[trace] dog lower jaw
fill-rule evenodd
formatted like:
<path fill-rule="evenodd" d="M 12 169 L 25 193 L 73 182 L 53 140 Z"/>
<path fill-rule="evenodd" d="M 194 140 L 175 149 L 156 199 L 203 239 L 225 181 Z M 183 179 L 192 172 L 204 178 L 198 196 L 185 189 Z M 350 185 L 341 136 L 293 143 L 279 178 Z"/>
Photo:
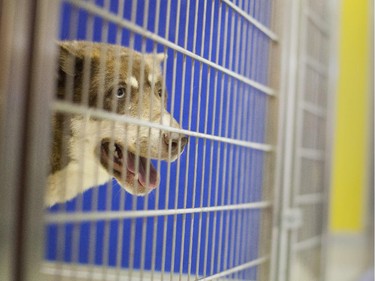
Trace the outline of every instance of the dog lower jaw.
<path fill-rule="evenodd" d="M 130 151 L 126 151 L 120 143 L 115 142 L 108 140 L 103 140 L 100 144 L 100 149 L 99 147 L 100 154 L 99 159 L 102 166 L 106 169 L 109 174 L 114 176 L 120 185 L 131 194 L 140 195 L 146 194 L 156 188 L 159 184 L 159 176 L 150 159 L 141 156 L 137 156 Z"/>
<path fill-rule="evenodd" d="M 122 176 L 122 168 L 116 173 L 113 168 L 106 167 L 101 163 L 98 151 L 93 148 L 95 152 L 85 154 L 84 158 L 80 157 L 76 157 L 63 169 L 48 176 L 45 198 L 45 206 L 48 207 L 58 203 L 63 203 L 72 199 L 76 196 L 93 187 L 101 185 L 115 178 L 119 185 L 132 195 L 143 196 L 154 190 L 159 186 L 160 180 L 160 176 L 156 171 L 154 167 L 152 171 L 155 171 L 154 177 L 151 181 L 144 177 L 142 182 L 135 176 L 135 172 L 127 171 L 126 176 Z M 144 164 L 143 169 L 146 175 L 151 171 L 151 164 L 150 160 L 144 157 L 139 157 Z M 170 157 L 166 157 L 157 161 L 162 160 L 172 162 L 178 159 L 179 155 L 175 155 Z M 150 165 L 149 171 L 147 173 L 147 164 Z M 119 151 L 117 151 L 117 156 L 120 156 Z"/>
<path fill-rule="evenodd" d="M 135 196 L 144 196 L 151 192 L 157 188 L 159 184 L 151 189 L 148 185 L 143 186 L 135 176 L 134 174 L 128 173 L 127 177 L 126 179 L 120 178 L 115 177 L 115 179 L 119 185 L 129 193 Z M 159 182 L 159 176 L 158 178 L 158 184 Z"/>
<path fill-rule="evenodd" d="M 159 174 L 156 174 L 156 179 L 153 185 L 149 185 L 151 184 L 146 182 L 141 182 L 139 178 L 139 175 L 127 170 L 126 175 L 127 176 L 122 176 L 124 175 L 116 172 L 114 172 L 113 175 L 118 184 L 129 193 L 136 196 L 144 196 L 154 190 L 159 186 L 160 180 Z"/>

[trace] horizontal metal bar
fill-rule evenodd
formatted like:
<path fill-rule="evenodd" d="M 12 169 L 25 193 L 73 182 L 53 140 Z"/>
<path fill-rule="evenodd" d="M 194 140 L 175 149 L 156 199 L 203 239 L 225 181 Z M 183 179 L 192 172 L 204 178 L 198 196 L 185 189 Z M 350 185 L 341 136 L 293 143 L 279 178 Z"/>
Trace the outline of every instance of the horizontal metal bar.
<path fill-rule="evenodd" d="M 310 102 L 305 101 L 303 102 L 302 103 L 302 108 L 303 110 L 321 118 L 325 118 L 326 116 L 326 109 L 325 109 L 322 107 L 314 104 Z"/>
<path fill-rule="evenodd" d="M 320 245 L 322 241 L 322 239 L 321 235 L 320 235 L 295 243 L 292 247 L 293 251 L 302 251 L 314 248 Z"/>
<path fill-rule="evenodd" d="M 180 46 L 164 38 L 137 25 L 132 22 L 117 15 L 111 13 L 93 4 L 84 1 L 78 0 L 66 0 L 66 1 L 93 14 L 97 15 L 122 27 L 128 29 L 154 41 L 176 51 L 181 53 L 207 65 L 232 77 L 270 96 L 275 96 L 275 91 L 271 88 L 248 78 L 222 66 L 200 56 L 192 52 L 187 50 Z"/>
<path fill-rule="evenodd" d="M 277 35 L 272 31 L 264 25 L 248 14 L 232 2 L 228 0 L 223 0 L 221 1 L 227 5 L 227 6 L 231 8 L 249 22 L 253 25 L 260 31 L 270 38 L 272 41 L 277 42 L 279 40 Z"/>
<path fill-rule="evenodd" d="M 309 194 L 305 194 L 296 196 L 295 200 L 294 200 L 296 204 L 301 205 L 310 205 L 322 203 L 325 199 L 323 193 L 311 193 Z"/>
<path fill-rule="evenodd" d="M 262 201 L 260 202 L 249 203 L 230 205 L 220 206 L 200 207 L 180 209 L 149 210 L 123 211 L 88 212 L 70 213 L 50 213 L 45 215 L 45 219 L 46 223 L 66 223 L 88 221 L 113 220 L 118 219 L 141 218 L 148 217 L 165 216 L 187 214 L 230 211 L 243 210 L 259 209 L 263 209 L 271 207 L 271 202 L 267 201 Z"/>
<path fill-rule="evenodd" d="M 315 149 L 303 148 L 299 148 L 298 151 L 298 156 L 302 158 L 307 159 L 319 161 L 324 161 L 325 159 L 325 154 L 323 150 Z"/>
<path fill-rule="evenodd" d="M 269 257 L 267 256 L 263 257 L 262 257 L 249 262 L 232 268 L 227 270 L 222 271 L 216 274 L 198 279 L 196 279 L 200 281 L 217 280 L 222 277 L 235 273 L 240 271 L 245 270 L 252 267 L 257 266 L 264 263 L 269 260 Z"/>
<path fill-rule="evenodd" d="M 108 266 L 103 271 L 103 266 L 97 265 L 85 265 L 76 263 L 44 262 L 41 267 L 41 271 L 46 280 L 73 281 L 71 280 L 92 281 L 96 280 L 101 281 L 128 281 L 130 268 L 120 268 Z M 162 280 L 162 272 L 146 270 L 136 270 L 132 269 L 131 280 L 136 281 L 145 281 Z M 186 281 L 191 280 L 187 274 L 181 274 L 175 273 L 173 276 L 175 281 L 176 280 Z"/>
<path fill-rule="evenodd" d="M 273 146 L 268 144 L 264 144 L 240 140 L 217 136 L 203 133 L 195 132 L 183 129 L 175 128 L 157 123 L 152 122 L 132 117 L 125 115 L 121 115 L 114 113 L 108 112 L 103 110 L 91 108 L 62 101 L 56 101 L 52 103 L 52 110 L 62 112 L 77 114 L 87 117 L 93 117 L 119 122 L 154 128 L 170 132 L 176 132 L 174 133 L 184 134 L 188 136 L 211 140 L 214 141 L 226 143 L 238 146 L 249 148 L 266 152 L 270 152 L 274 150 Z"/>
<path fill-rule="evenodd" d="M 326 23 L 325 22 L 323 18 L 315 13 L 315 12 L 308 8 L 304 8 L 304 13 L 309 20 L 316 26 L 323 35 L 327 37 L 330 35 L 329 32 L 328 24 Z"/>
<path fill-rule="evenodd" d="M 325 65 L 313 58 L 309 55 L 303 57 L 303 61 L 306 65 L 307 66 L 319 74 L 324 77 L 328 77 L 328 67 L 325 66 Z"/>

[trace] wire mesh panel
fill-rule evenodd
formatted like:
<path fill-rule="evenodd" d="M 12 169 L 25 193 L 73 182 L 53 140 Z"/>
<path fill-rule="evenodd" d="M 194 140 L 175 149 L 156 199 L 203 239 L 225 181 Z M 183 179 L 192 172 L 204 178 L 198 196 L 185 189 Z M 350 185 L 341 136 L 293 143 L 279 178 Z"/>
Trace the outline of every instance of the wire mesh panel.
<path fill-rule="evenodd" d="M 0 155 L 2 191 L 1 217 L 3 221 L 0 232 L 3 249 L 0 264 L 0 274 L 4 280 L 108 280 L 324 280 L 330 142 L 332 101 L 329 70 L 331 41 L 329 1 L 213 0 L 118 1 L 114 0 L 17 0 L 0 2 L 1 33 L 4 39 L 0 60 L 6 66 L 0 74 L 0 132 L 5 138 L 0 139 Z M 43 209 L 45 247 L 40 233 Z M 59 27 L 56 39 L 52 37 L 57 22 Z M 39 268 L 42 248 L 44 261 Z"/>
<path fill-rule="evenodd" d="M 303 84 L 314 83 L 315 87 L 310 87 L 311 91 L 307 91 L 300 98 L 298 105 L 299 109 L 298 113 L 301 123 L 297 133 L 303 139 L 297 144 L 302 153 L 296 155 L 296 162 L 300 169 L 296 171 L 296 177 L 300 177 L 295 183 L 296 193 L 294 204 L 302 209 L 304 217 L 304 223 L 300 230 L 296 231 L 293 244 L 296 254 L 296 259 L 300 256 L 303 261 L 308 263 L 312 273 L 310 280 L 316 280 L 323 277 L 322 261 L 322 247 L 324 228 L 326 213 L 327 187 L 325 180 L 326 172 L 326 157 L 327 105 L 329 101 L 328 88 L 328 58 L 329 36 L 327 19 L 324 11 L 329 10 L 326 2 L 306 4 L 302 18 L 303 24 L 310 36 L 305 39 L 307 49 L 301 53 L 304 59 L 303 68 L 303 76 L 301 80 L 301 87 L 307 87 Z M 305 276 L 300 272 L 293 275 L 294 280 L 299 280 Z M 311 168 L 303 167 L 298 163 L 308 163 Z M 304 181 L 309 177 L 311 181 Z M 314 72 L 314 74 L 308 75 L 309 72 Z"/>
<path fill-rule="evenodd" d="M 56 95 L 53 105 L 51 168 L 46 195 L 46 243 L 44 273 L 53 280 L 213 280 L 221 279 L 268 280 L 271 258 L 271 186 L 274 170 L 270 164 L 275 148 L 267 134 L 272 120 L 268 108 L 275 95 L 270 80 L 270 53 L 277 36 L 271 29 L 272 0 L 246 1 L 89 1 L 67 0 L 59 1 L 61 14 L 59 36 L 58 77 Z"/>
<path fill-rule="evenodd" d="M 328 14 L 330 1 L 300 1 L 295 7 L 297 12 L 295 17 L 298 27 L 295 32 L 298 53 L 295 55 L 297 63 L 296 67 L 297 73 L 294 84 L 294 100 L 289 107 L 295 114 L 294 118 L 288 120 L 294 126 L 288 133 L 294 136 L 292 141 L 287 144 L 291 148 L 289 157 L 292 169 L 284 176 L 291 177 L 289 184 L 290 191 L 286 192 L 283 206 L 284 220 L 293 220 L 292 224 L 284 223 L 285 238 L 290 240 L 281 242 L 290 249 L 280 252 L 280 264 L 286 264 L 288 274 L 281 276 L 281 280 L 324 280 L 326 228 L 327 216 L 327 205 L 329 190 L 329 165 L 330 143 L 327 134 L 330 125 L 331 107 L 331 95 L 329 87 L 329 68 L 330 64 L 329 55 L 331 38 Z M 282 256 L 288 256 L 287 262 L 282 260 Z"/>

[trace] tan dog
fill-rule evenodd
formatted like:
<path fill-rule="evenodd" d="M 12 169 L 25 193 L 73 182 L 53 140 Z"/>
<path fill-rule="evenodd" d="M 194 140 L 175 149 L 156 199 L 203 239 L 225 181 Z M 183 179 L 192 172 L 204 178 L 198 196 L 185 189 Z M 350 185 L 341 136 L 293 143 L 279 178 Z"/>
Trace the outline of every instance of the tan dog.
<path fill-rule="evenodd" d="M 186 136 L 154 128 L 90 117 L 75 114 L 57 113 L 53 117 L 53 134 L 52 151 L 50 159 L 51 166 L 45 200 L 47 206 L 66 201 L 89 188 L 106 182 L 115 177 L 119 184 L 132 194 L 145 195 L 159 185 L 160 177 L 149 159 L 158 159 L 170 161 L 176 160 L 189 140 Z M 179 124 L 166 110 L 166 97 L 162 89 L 163 79 L 160 66 L 165 58 L 164 54 L 144 55 L 124 47 L 83 41 L 66 41 L 59 43 L 59 70 L 57 99 L 92 108 L 97 108 L 127 116 L 176 128 L 180 128 Z M 132 65 L 131 72 L 128 65 Z"/>

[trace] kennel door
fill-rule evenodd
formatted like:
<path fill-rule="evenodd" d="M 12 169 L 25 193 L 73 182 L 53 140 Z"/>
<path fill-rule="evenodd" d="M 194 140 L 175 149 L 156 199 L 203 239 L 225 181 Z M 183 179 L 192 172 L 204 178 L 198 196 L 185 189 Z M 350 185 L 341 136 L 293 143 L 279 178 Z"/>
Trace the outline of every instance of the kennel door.
<path fill-rule="evenodd" d="M 61 0 L 59 40 L 85 40 L 123 45 L 143 53 L 163 53 L 168 56 L 161 67 L 168 96 L 167 111 L 179 121 L 182 129 L 174 129 L 162 124 L 109 114 L 100 108 L 91 108 L 84 104 L 55 100 L 52 107 L 56 113 L 81 115 L 85 117 L 103 119 L 127 125 L 134 124 L 183 133 L 189 137 L 189 143 L 179 158 L 173 163 L 151 160 L 160 172 L 161 183 L 158 189 L 142 198 L 127 194 L 114 180 L 87 191 L 67 203 L 53 206 L 47 212 L 46 234 L 47 240 L 44 271 L 47 275 L 88 279 L 120 278 L 139 280 L 190 279 L 215 280 L 221 278 L 235 278 L 243 280 L 267 280 L 270 268 L 271 253 L 272 191 L 274 146 L 268 135 L 272 118 L 269 113 L 270 104 L 276 97 L 270 80 L 271 48 L 278 38 L 271 28 L 272 1 L 103 1 Z"/>

